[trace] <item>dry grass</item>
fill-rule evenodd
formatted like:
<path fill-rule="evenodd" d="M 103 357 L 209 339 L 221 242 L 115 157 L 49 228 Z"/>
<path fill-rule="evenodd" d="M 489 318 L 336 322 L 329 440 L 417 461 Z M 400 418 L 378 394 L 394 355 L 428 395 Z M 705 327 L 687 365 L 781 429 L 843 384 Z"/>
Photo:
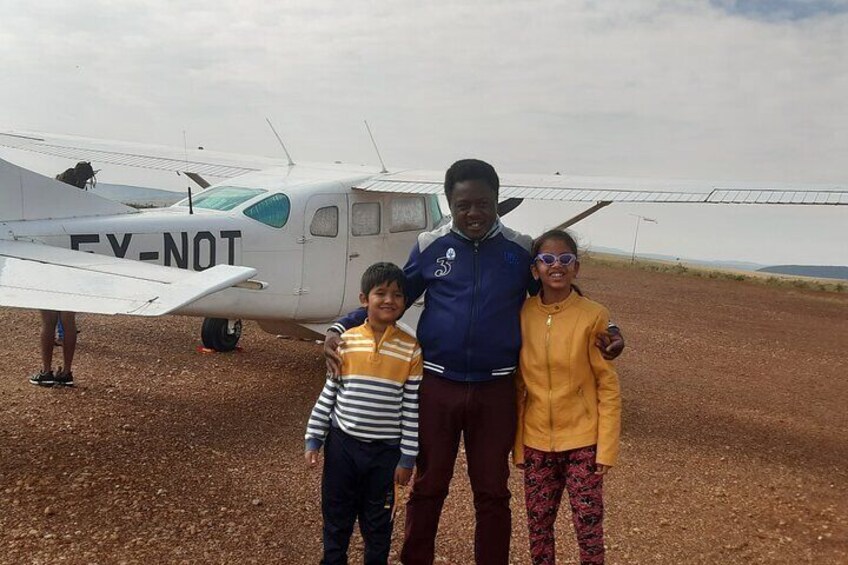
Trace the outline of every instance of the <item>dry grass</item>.
<path fill-rule="evenodd" d="M 816 291 L 841 293 L 848 291 L 848 282 L 832 279 L 824 279 L 767 273 L 752 272 L 729 269 L 718 269 L 678 262 L 638 258 L 632 264 L 629 258 L 610 254 L 586 252 L 581 260 L 597 265 L 618 268 L 627 268 L 651 272 L 668 273 L 699 278 L 729 280 L 759 284 L 783 288 L 791 288 Z"/>

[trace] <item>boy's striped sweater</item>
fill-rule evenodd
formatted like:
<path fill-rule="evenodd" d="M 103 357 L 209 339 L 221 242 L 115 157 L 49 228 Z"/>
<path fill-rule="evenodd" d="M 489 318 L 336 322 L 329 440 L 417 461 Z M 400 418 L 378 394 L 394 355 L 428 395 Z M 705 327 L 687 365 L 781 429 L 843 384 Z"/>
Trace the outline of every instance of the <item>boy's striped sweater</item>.
<path fill-rule="evenodd" d="M 416 339 L 395 326 L 388 326 L 378 344 L 367 321 L 363 324 L 342 334 L 343 345 L 338 349 L 343 362 L 339 381 L 328 378 L 308 421 L 306 436 L 306 450 L 319 450 L 325 440 L 331 425 L 362 441 L 383 441 L 400 445 L 401 457 L 399 466 L 412 469 L 418 450 L 418 391 L 423 372 L 421 350 Z"/>

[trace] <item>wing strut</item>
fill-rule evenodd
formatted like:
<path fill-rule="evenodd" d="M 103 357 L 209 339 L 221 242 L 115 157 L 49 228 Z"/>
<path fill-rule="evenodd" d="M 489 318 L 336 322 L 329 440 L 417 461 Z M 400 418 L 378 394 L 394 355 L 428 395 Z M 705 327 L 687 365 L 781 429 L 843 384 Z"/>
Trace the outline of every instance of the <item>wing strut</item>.
<path fill-rule="evenodd" d="M 590 208 L 571 218 L 565 222 L 555 227 L 554 229 L 564 230 L 601 209 L 611 204 L 611 201 L 600 201 Z"/>
<path fill-rule="evenodd" d="M 201 189 L 205 189 L 209 187 L 210 183 L 203 178 L 203 177 L 196 173 L 185 171 L 182 172 L 191 180 L 201 187 Z"/>

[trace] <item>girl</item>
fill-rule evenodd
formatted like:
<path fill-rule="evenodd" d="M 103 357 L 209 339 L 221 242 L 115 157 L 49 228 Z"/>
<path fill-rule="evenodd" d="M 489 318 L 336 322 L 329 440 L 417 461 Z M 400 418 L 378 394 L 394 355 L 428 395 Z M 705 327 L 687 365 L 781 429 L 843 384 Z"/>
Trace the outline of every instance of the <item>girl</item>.
<path fill-rule="evenodd" d="M 602 483 L 604 475 L 615 462 L 619 449 L 621 404 L 617 374 L 610 362 L 605 360 L 595 345 L 596 335 L 606 332 L 609 316 L 606 308 L 584 297 L 573 283 L 579 271 L 576 242 L 566 231 L 552 230 L 539 237 L 533 244 L 531 274 L 541 282 L 541 293 L 526 300 L 521 313 L 522 346 L 517 384 L 518 400 L 518 423 L 513 462 L 525 472 L 525 494 L 532 560 L 534 564 L 555 564 L 554 525 L 563 491 L 567 490 L 582 564 L 604 564 Z"/>

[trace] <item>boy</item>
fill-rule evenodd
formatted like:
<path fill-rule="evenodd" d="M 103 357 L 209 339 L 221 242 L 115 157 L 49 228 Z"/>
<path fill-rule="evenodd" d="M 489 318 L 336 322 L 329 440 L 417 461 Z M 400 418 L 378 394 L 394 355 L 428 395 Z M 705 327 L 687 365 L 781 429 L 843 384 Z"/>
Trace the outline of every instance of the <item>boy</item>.
<path fill-rule="evenodd" d="M 367 311 L 366 323 L 344 332 L 344 344 L 339 350 L 341 357 L 341 371 L 338 378 L 328 377 L 307 425 L 305 458 L 309 467 L 316 467 L 321 444 L 326 444 L 322 486 L 323 542 L 325 548 L 321 564 L 347 563 L 347 551 L 354 524 L 358 516 L 365 547 L 364 561 L 366 565 L 387 563 L 391 537 L 394 500 L 394 484 L 405 485 L 409 483 L 418 449 L 418 389 L 423 373 L 421 351 L 416 339 L 394 325 L 405 309 L 405 275 L 399 267 L 390 263 L 375 263 L 362 276 L 360 300 Z"/>

